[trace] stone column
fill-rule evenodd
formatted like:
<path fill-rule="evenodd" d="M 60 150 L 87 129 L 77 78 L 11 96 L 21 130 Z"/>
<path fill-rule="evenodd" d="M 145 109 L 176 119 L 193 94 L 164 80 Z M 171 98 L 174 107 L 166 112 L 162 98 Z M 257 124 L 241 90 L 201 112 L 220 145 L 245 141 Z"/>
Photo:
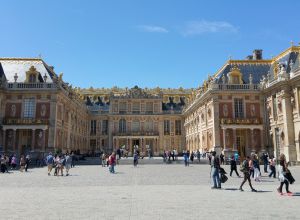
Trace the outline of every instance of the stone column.
<path fill-rule="evenodd" d="M 237 150 L 236 141 L 236 128 L 233 128 L 233 150 L 236 151 Z"/>
<path fill-rule="evenodd" d="M 221 129 L 223 130 L 223 150 L 226 151 L 227 150 L 226 147 L 226 128 Z"/>
<path fill-rule="evenodd" d="M 3 129 L 3 133 L 2 144 L 4 152 L 7 150 L 6 141 L 6 129 Z"/>
<path fill-rule="evenodd" d="M 43 132 L 43 137 L 42 135 L 43 141 L 42 140 L 43 147 L 43 151 L 46 152 L 46 129 L 44 129 Z"/>
<path fill-rule="evenodd" d="M 13 146 L 13 150 L 15 153 L 17 149 L 18 151 L 17 146 L 17 138 L 16 129 L 13 129 L 13 139 L 12 146 L 13 144 L 12 148 Z"/>
<path fill-rule="evenodd" d="M 261 151 L 264 152 L 266 151 L 265 147 L 264 138 L 264 130 L 262 129 L 260 129 L 261 143 Z"/>
<path fill-rule="evenodd" d="M 35 129 L 32 129 L 32 139 L 31 146 L 31 150 L 34 151 L 35 145 Z"/>
<path fill-rule="evenodd" d="M 250 129 L 251 133 L 251 153 L 254 153 L 255 152 L 254 139 L 254 129 L 252 128 Z"/>

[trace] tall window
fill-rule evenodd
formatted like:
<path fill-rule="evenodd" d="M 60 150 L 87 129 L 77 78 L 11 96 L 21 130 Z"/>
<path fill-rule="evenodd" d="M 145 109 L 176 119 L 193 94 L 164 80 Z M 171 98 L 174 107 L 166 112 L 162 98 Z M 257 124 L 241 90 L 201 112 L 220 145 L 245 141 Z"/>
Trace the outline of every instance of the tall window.
<path fill-rule="evenodd" d="M 147 102 L 146 105 L 146 113 L 150 114 L 153 113 L 153 103 L 151 102 Z"/>
<path fill-rule="evenodd" d="M 273 116 L 274 120 L 277 120 L 277 106 L 278 104 L 276 96 L 273 96 Z"/>
<path fill-rule="evenodd" d="M 175 123 L 175 135 L 181 135 L 181 120 L 176 120 Z"/>
<path fill-rule="evenodd" d="M 122 133 L 126 133 L 126 120 L 125 119 L 121 119 L 120 121 L 119 119 L 119 132 Z"/>
<path fill-rule="evenodd" d="M 35 99 L 33 98 L 27 98 L 29 99 L 24 99 L 24 109 L 23 114 L 24 118 L 32 118 L 34 117 L 35 107 Z"/>
<path fill-rule="evenodd" d="M 119 113 L 122 114 L 126 113 L 127 109 L 127 103 L 125 102 L 120 102 L 119 105 Z"/>
<path fill-rule="evenodd" d="M 132 123 L 132 131 L 135 132 L 139 132 L 140 130 L 140 122 L 138 120 L 134 120 Z"/>
<path fill-rule="evenodd" d="M 149 132 L 153 131 L 153 121 L 151 120 L 149 120 L 145 122 L 145 129 L 148 133 Z"/>
<path fill-rule="evenodd" d="M 108 120 L 103 120 L 102 123 L 102 133 L 103 135 L 107 135 L 108 133 Z"/>
<path fill-rule="evenodd" d="M 170 135 L 170 121 L 168 120 L 164 120 L 164 135 Z"/>
<path fill-rule="evenodd" d="M 234 99 L 235 116 L 235 118 L 243 118 L 244 116 L 243 103 L 243 99 L 235 98 L 237 99 Z"/>
<path fill-rule="evenodd" d="M 140 111 L 140 103 L 138 102 L 134 102 L 132 105 L 132 113 L 139 113 Z"/>
<path fill-rule="evenodd" d="M 96 133 L 96 120 L 91 120 L 91 128 L 90 133 L 91 135 L 95 135 Z"/>

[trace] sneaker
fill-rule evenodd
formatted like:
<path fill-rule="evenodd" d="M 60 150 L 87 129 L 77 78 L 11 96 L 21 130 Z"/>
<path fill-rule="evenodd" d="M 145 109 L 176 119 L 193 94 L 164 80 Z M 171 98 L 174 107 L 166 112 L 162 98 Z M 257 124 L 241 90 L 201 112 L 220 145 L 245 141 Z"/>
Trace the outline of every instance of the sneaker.
<path fill-rule="evenodd" d="M 277 188 L 277 192 L 282 195 L 283 194 L 282 191 L 281 192 L 279 188 Z"/>
<path fill-rule="evenodd" d="M 292 192 L 288 191 L 287 194 L 288 196 L 292 196 L 294 194 Z"/>
<path fill-rule="evenodd" d="M 48 173 L 48 176 L 50 176 L 50 173 Z"/>
<path fill-rule="evenodd" d="M 254 189 L 250 190 L 253 192 L 257 192 L 258 191 Z"/>
<path fill-rule="evenodd" d="M 217 189 L 217 187 L 211 187 L 211 189 Z"/>
<path fill-rule="evenodd" d="M 238 189 L 242 192 L 245 191 L 241 188 Z"/>

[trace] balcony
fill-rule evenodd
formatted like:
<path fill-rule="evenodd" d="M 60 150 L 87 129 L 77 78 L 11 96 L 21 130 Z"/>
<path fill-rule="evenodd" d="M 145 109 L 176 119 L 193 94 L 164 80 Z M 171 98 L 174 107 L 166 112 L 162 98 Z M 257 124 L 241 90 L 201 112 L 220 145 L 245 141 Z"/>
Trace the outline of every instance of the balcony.
<path fill-rule="evenodd" d="M 43 119 L 27 118 L 4 118 L 3 120 L 3 124 L 6 125 L 47 125 L 49 124 L 49 120 L 47 119 Z"/>
<path fill-rule="evenodd" d="M 157 131 L 147 132 L 149 131 L 142 131 L 140 132 L 113 132 L 113 135 L 116 136 L 159 136 L 159 132 Z"/>
<path fill-rule="evenodd" d="M 233 125 L 231 124 L 238 125 L 255 125 L 262 124 L 262 119 L 260 118 L 221 118 L 220 120 L 220 124 L 223 125 Z"/>
<path fill-rule="evenodd" d="M 34 89 L 56 89 L 57 87 L 58 86 L 53 83 L 7 83 L 7 88 L 10 89 L 15 90 Z"/>
<path fill-rule="evenodd" d="M 212 89 L 215 90 L 257 90 L 259 89 L 259 85 L 257 84 L 214 84 L 213 86 L 212 84 Z"/>

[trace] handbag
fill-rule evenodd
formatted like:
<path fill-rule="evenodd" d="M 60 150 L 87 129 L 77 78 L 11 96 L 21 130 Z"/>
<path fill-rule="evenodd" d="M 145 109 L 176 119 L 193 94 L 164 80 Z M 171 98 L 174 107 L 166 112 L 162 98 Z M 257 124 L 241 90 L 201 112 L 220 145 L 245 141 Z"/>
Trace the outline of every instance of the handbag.
<path fill-rule="evenodd" d="M 292 175 L 290 171 L 288 172 L 286 172 L 285 177 L 289 182 L 291 184 L 292 184 L 296 181 L 295 180 Z"/>

